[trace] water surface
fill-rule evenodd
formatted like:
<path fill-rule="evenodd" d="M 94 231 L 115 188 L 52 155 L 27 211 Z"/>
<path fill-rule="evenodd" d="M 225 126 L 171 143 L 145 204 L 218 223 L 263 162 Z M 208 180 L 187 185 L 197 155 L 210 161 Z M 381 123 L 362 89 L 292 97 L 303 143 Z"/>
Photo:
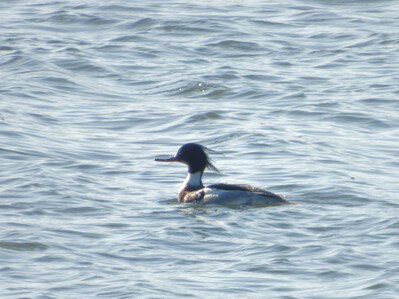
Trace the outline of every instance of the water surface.
<path fill-rule="evenodd" d="M 23 1 L 3 1 L 0 5 L 0 134 L 1 294 L 6 298 L 202 298 L 206 297 L 253 298 L 276 297 L 291 298 L 396 298 L 399 293 L 398 209 L 399 87 L 399 4 L 395 1 L 238 1 L 133 1 L 91 2 L 38 0 L 27 3 Z M 176 193 L 185 176 L 186 166 L 177 164 L 156 164 L 153 157 L 173 154 L 185 142 L 198 142 L 221 153 L 211 156 L 222 173 L 208 172 L 203 179 L 206 184 L 221 182 L 252 184 L 286 196 L 298 204 L 262 208 L 182 205 L 176 202 Z"/>

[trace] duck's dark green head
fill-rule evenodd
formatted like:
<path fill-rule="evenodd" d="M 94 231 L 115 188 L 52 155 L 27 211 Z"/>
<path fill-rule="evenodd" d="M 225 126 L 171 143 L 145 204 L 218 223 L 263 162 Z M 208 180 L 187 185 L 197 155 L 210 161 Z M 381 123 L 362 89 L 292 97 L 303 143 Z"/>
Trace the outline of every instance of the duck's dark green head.
<path fill-rule="evenodd" d="M 208 149 L 200 144 L 192 143 L 187 143 L 180 147 L 180 148 L 175 156 L 170 158 L 164 159 L 155 159 L 155 161 L 166 162 L 180 162 L 188 165 L 188 173 L 195 173 L 200 171 L 203 172 L 207 168 L 212 169 L 218 171 L 216 167 L 212 164 L 211 160 L 206 153 Z"/>

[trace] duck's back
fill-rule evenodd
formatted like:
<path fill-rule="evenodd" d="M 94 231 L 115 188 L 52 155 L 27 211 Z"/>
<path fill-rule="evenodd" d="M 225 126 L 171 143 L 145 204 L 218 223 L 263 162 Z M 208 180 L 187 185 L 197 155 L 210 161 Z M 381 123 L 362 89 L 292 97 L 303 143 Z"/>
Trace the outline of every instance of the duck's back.
<path fill-rule="evenodd" d="M 214 184 L 207 187 L 203 189 L 204 194 L 203 199 L 203 204 L 226 204 L 241 205 L 245 204 L 254 205 L 262 205 L 273 204 L 290 203 L 285 199 L 278 195 L 263 189 L 243 184 L 226 184 L 222 183 L 220 184 Z"/>

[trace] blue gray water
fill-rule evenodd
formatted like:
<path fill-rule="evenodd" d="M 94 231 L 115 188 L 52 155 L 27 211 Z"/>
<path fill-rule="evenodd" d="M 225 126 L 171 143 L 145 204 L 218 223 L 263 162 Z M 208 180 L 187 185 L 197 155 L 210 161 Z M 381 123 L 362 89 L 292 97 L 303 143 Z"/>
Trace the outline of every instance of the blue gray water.
<path fill-rule="evenodd" d="M 33 1 L 1 1 L 0 6 L 0 194 L 0 298 L 399 298 L 399 84 L 399 2 L 386 0 L 192 1 L 70 1 L 37 0 Z M 176 203 L 176 193 L 187 172 L 182 164 L 156 164 L 154 157 L 173 154 L 185 142 L 198 142 L 220 153 L 211 155 L 221 173 L 209 171 L 203 179 L 206 184 L 222 182 L 251 184 L 284 195 L 298 205 L 258 207 L 193 206 Z"/>

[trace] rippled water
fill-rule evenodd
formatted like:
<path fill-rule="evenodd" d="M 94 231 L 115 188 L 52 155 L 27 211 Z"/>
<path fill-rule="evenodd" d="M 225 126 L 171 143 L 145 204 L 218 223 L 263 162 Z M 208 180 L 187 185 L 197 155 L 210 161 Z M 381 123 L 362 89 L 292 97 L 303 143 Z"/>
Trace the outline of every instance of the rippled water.
<path fill-rule="evenodd" d="M 287 298 L 395 298 L 399 296 L 398 174 L 399 136 L 399 5 L 397 1 L 326 1 L 145 1 L 36 1 L 1 1 L 0 6 L 0 216 L 1 224 L 0 247 L 0 289 L 3 298 L 168 298 L 172 297 Z M 221 153 L 212 156 L 222 173 L 206 172 L 204 183 L 228 182 L 247 183 L 282 194 L 298 204 L 273 207 L 238 207 L 181 205 L 176 202 L 176 193 L 186 174 L 185 165 L 156 164 L 153 157 L 172 154 L 185 142 L 198 142 Z"/>

